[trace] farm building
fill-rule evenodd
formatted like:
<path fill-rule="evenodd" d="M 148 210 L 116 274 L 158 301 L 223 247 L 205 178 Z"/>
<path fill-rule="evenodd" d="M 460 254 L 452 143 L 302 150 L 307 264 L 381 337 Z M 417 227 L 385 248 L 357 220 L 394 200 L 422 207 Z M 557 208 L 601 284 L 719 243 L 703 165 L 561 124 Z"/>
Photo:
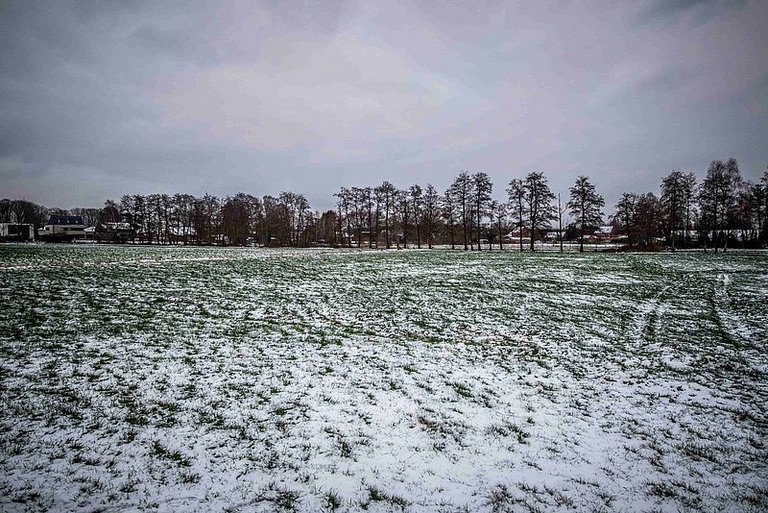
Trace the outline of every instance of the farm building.
<path fill-rule="evenodd" d="M 619 235 L 619 231 L 618 227 L 610 225 L 604 225 L 597 228 L 594 232 L 589 238 L 596 242 L 612 242 Z"/>
<path fill-rule="evenodd" d="M 529 228 L 523 227 L 515 227 L 514 229 L 505 235 L 504 234 L 503 240 L 506 242 L 515 243 L 519 243 L 522 235 L 523 244 L 529 244 L 531 239 L 531 232 Z"/>
<path fill-rule="evenodd" d="M 21 223 L 0 223 L 0 241 L 12 241 L 25 242 L 34 240 L 34 236 L 35 232 L 33 224 Z"/>
<path fill-rule="evenodd" d="M 93 238 L 99 242 L 125 243 L 134 238 L 134 230 L 130 223 L 126 222 L 108 222 L 106 223 L 98 223 L 93 231 Z"/>

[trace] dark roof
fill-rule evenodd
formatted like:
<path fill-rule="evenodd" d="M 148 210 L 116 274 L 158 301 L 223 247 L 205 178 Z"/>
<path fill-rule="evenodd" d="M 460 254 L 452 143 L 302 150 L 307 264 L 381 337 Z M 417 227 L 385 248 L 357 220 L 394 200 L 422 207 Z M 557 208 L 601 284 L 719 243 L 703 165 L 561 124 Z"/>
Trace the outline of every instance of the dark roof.
<path fill-rule="evenodd" d="M 52 225 L 83 225 L 83 219 L 81 216 L 59 215 L 50 215 L 49 219 L 47 224 Z"/>

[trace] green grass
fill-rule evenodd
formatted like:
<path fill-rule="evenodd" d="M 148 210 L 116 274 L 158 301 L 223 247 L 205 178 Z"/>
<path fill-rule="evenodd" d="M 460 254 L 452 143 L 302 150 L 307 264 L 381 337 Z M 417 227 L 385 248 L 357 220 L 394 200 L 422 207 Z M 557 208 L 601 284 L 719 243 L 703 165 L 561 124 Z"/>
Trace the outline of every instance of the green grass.
<path fill-rule="evenodd" d="M 726 254 L 531 254 L 448 251 L 303 251 L 212 248 L 0 246 L 0 473 L 0 510 L 23 501 L 31 509 L 105 509 L 137 509 L 166 500 L 194 495 L 211 509 L 347 510 L 415 510 L 439 503 L 446 510 L 629 510 L 637 496 L 659 509 L 761 509 L 768 489 L 768 417 L 764 406 L 768 391 L 768 254 L 732 251 Z"/>

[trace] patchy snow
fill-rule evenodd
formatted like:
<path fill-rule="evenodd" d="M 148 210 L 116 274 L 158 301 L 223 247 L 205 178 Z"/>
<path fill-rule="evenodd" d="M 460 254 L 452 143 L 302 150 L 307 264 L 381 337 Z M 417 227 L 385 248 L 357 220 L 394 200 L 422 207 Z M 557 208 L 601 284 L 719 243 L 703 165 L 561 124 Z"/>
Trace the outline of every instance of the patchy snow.
<path fill-rule="evenodd" d="M 0 248 L 0 504 L 1 510 L 328 511 L 763 511 L 768 509 L 768 350 L 768 257 L 765 253 L 622 255 L 439 251 L 356 251 L 74 246 L 4 246 Z"/>

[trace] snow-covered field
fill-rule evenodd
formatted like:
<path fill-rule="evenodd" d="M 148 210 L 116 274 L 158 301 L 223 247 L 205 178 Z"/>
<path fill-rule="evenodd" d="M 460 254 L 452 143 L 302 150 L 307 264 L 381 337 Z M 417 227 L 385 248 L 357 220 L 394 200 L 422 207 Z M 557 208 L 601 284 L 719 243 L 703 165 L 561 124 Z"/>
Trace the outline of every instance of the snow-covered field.
<path fill-rule="evenodd" d="M 519 254 L 514 252 L 286 250 L 5 245 L 0 254 L 0 510 L 324 511 L 768 511 L 768 254 Z"/>

